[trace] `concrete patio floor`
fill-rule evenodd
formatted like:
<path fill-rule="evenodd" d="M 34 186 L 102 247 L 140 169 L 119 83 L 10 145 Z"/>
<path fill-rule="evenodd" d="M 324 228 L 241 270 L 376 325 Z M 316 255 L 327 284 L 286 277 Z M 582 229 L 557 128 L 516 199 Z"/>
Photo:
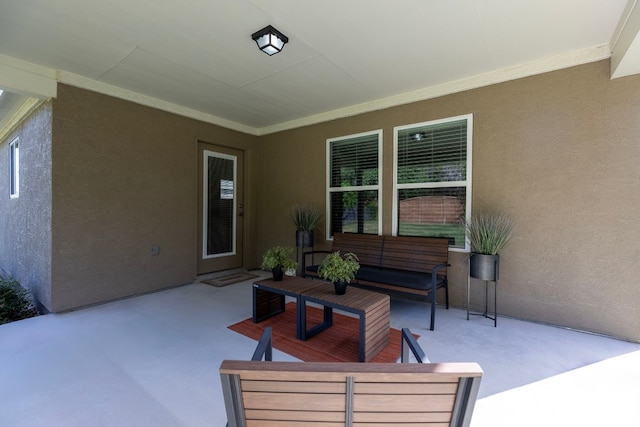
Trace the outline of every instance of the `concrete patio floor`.
<path fill-rule="evenodd" d="M 227 326 L 251 316 L 251 281 L 220 288 L 198 283 L 66 313 L 48 315 L 0 326 L 0 426 L 83 426 L 225 426 L 226 419 L 217 369 L 222 359 L 247 359 L 252 353 L 256 342 L 229 330 Z M 427 330 L 428 309 L 424 303 L 392 299 L 392 327 L 407 327 L 420 336 L 419 342 L 433 362 L 476 361 L 485 371 L 471 426 L 640 426 L 635 406 L 640 396 L 636 385 L 640 383 L 640 344 L 502 317 L 494 329 L 492 321 L 476 316 L 467 322 L 465 310 L 439 308 L 436 317 L 436 331 Z M 274 350 L 274 360 L 296 360 L 283 353 Z"/>

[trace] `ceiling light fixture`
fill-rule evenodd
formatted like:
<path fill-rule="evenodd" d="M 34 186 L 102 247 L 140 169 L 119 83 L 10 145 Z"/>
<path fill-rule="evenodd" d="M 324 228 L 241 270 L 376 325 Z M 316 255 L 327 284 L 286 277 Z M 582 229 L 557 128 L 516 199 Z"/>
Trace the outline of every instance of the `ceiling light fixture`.
<path fill-rule="evenodd" d="M 286 43 L 288 42 L 288 37 L 283 34 L 273 27 L 270 25 L 252 34 L 252 38 L 263 52 L 271 56 L 281 51 Z"/>

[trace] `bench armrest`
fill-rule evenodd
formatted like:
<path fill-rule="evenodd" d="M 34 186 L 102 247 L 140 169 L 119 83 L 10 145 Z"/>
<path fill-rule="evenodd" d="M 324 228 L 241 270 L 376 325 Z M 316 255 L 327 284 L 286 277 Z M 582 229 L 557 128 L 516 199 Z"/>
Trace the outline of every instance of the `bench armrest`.
<path fill-rule="evenodd" d="M 307 256 L 311 255 L 312 256 L 316 254 L 329 254 L 333 252 L 326 250 L 315 250 L 313 251 L 307 251 L 302 253 L 302 262 L 301 273 L 303 278 L 306 277 Z"/>
<path fill-rule="evenodd" d="M 253 361 L 262 361 L 264 356 L 264 361 L 272 361 L 272 327 L 266 327 L 259 342 L 258 343 L 251 359 Z"/>
<path fill-rule="evenodd" d="M 433 268 L 432 273 L 433 273 L 437 274 L 440 269 L 445 268 L 450 266 L 450 264 L 446 263 L 442 263 L 437 265 Z"/>
<path fill-rule="evenodd" d="M 451 265 L 447 263 L 441 263 L 433 268 L 432 273 L 432 278 L 431 283 L 432 287 L 432 291 L 434 295 L 437 290 L 437 286 L 438 280 L 437 275 L 438 277 L 438 271 Z"/>
<path fill-rule="evenodd" d="M 402 328 L 401 335 L 401 363 L 405 363 L 409 362 L 409 358 L 412 353 L 418 363 L 430 363 L 423 350 L 416 340 L 415 338 L 408 328 Z"/>

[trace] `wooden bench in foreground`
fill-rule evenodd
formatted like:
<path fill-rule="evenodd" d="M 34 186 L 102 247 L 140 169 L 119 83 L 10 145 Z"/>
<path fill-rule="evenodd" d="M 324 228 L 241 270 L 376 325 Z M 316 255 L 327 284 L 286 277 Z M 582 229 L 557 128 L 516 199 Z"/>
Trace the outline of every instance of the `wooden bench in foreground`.
<path fill-rule="evenodd" d="M 477 363 L 327 363 L 254 361 L 238 361 L 226 360 L 219 366 L 229 427 L 248 426 L 277 427 L 303 426 L 330 427 L 413 426 L 469 426 L 483 372 Z M 269 330 L 259 344 L 254 357 L 260 360 L 264 354 L 268 361 L 271 357 L 270 336 Z M 411 334 L 404 330 L 403 337 L 409 336 L 413 342 L 407 347 L 413 349 L 418 346 Z"/>

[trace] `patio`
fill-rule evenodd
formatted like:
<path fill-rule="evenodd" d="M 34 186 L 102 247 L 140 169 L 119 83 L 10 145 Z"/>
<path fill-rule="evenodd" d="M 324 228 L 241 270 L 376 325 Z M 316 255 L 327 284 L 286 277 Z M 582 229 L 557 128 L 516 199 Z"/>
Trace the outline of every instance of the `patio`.
<path fill-rule="evenodd" d="M 0 362 L 3 372 L 0 388 L 0 426 L 224 426 L 226 419 L 217 370 L 222 359 L 245 359 L 251 355 L 256 342 L 229 330 L 227 326 L 251 316 L 251 285 L 251 281 L 220 288 L 197 283 L 58 315 L 48 315 L 0 326 Z M 435 331 L 429 332 L 425 304 L 392 299 L 391 324 L 396 328 L 407 327 L 421 336 L 419 341 L 432 361 L 477 361 L 485 371 L 472 426 L 596 425 L 637 426 L 634 404 L 637 399 L 636 387 L 640 379 L 640 344 L 502 317 L 495 329 L 491 321 L 476 316 L 467 322 L 464 310 L 438 310 Z M 274 350 L 274 360 L 295 360 L 290 356 Z"/>

